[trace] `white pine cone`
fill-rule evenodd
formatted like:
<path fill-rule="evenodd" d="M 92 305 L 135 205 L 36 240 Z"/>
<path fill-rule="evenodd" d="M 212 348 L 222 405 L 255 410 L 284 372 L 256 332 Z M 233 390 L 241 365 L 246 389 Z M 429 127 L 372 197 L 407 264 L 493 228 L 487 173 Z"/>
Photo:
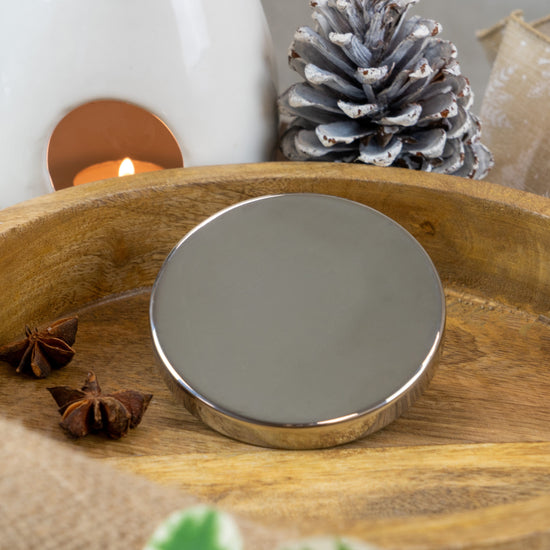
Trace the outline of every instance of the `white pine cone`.
<path fill-rule="evenodd" d="M 359 162 L 381 166 L 397 166 L 480 179 L 484 177 L 493 164 L 492 155 L 480 141 L 480 121 L 470 111 L 474 96 L 467 80 L 461 73 L 454 44 L 436 37 L 442 28 L 437 22 L 417 16 L 406 17 L 407 9 L 419 0 L 311 0 L 315 29 L 303 26 L 297 30 L 289 51 L 289 64 L 305 80 L 290 87 L 279 99 L 280 114 L 292 117 L 280 143 L 283 154 L 290 160 L 309 160 Z"/>

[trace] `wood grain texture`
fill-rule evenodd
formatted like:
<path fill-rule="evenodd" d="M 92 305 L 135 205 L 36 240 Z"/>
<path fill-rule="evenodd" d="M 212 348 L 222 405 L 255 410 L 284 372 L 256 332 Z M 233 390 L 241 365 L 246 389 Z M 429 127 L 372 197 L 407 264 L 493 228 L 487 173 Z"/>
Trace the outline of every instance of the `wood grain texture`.
<path fill-rule="evenodd" d="M 303 532 L 336 531 L 351 534 L 389 549 L 471 548 L 545 548 L 550 546 L 550 302 L 550 200 L 485 183 L 400 170 L 319 164 L 274 163 L 257 165 L 174 170 L 87 185 L 29 201 L 0 212 L 0 273 L 3 291 L 0 298 L 0 344 L 20 335 L 25 324 L 42 324 L 66 313 L 77 312 L 81 318 L 74 361 L 45 381 L 17 377 L 11 367 L 0 363 L 0 415 L 20 419 L 28 426 L 66 445 L 243 514 L 262 524 L 299 524 Z M 446 342 L 442 363 L 428 390 L 404 416 L 372 436 L 338 448 L 321 451 L 273 451 L 236 442 L 212 432 L 175 403 L 154 366 L 148 323 L 149 289 L 167 253 L 189 229 L 219 209 L 247 198 L 282 192 L 321 192 L 358 200 L 388 214 L 414 234 L 428 251 L 444 280 L 448 313 Z M 120 442 L 93 437 L 70 442 L 58 427 L 59 417 L 47 386 L 80 383 L 92 367 L 105 389 L 135 388 L 156 395 L 141 425 Z"/>

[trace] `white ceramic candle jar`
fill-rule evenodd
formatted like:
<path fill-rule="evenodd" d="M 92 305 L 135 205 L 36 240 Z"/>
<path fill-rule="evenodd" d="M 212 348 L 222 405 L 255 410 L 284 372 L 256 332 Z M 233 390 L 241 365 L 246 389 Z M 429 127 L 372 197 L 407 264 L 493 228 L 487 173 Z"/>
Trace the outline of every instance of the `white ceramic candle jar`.
<path fill-rule="evenodd" d="M 270 36 L 259 0 L 22 0 L 0 0 L 0 208 L 52 190 L 48 168 L 48 144 L 57 124 L 76 107 L 99 100 L 118 100 L 145 109 L 164 123 L 177 141 L 185 166 L 269 160 L 275 143 L 276 121 L 275 109 L 276 89 L 273 79 Z M 105 128 L 104 139 L 116 141 L 116 129 Z"/>

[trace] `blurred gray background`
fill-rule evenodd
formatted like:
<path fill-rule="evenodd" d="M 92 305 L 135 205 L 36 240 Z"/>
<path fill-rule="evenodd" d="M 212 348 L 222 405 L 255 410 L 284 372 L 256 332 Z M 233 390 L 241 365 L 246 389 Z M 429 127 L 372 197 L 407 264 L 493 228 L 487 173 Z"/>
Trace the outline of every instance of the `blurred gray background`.
<path fill-rule="evenodd" d="M 483 49 L 476 39 L 476 31 L 488 28 L 515 10 L 522 10 L 526 21 L 532 21 L 550 14 L 550 0 L 422 0 L 412 8 L 410 13 L 416 13 L 435 20 L 442 24 L 443 30 L 441 37 L 454 43 L 458 49 L 458 59 L 461 65 L 462 73 L 469 78 L 476 97 L 474 110 L 479 110 L 491 68 L 487 60 Z M 311 11 L 308 0 L 262 0 L 274 43 L 277 65 L 279 90 L 283 91 L 300 78 L 287 66 L 287 52 L 295 30 L 300 26 L 312 26 Z"/>

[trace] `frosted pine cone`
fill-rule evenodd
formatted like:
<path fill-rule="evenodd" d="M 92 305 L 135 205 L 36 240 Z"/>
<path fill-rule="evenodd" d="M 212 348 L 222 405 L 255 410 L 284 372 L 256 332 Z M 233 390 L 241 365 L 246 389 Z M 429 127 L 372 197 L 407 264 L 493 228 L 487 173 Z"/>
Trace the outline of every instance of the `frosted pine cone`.
<path fill-rule="evenodd" d="M 289 52 L 289 65 L 306 80 L 292 86 L 279 99 L 281 114 L 293 117 L 281 140 L 281 148 L 285 156 L 292 160 L 311 160 L 357 162 L 382 166 L 395 166 L 480 179 L 484 177 L 493 164 L 491 152 L 480 142 L 480 122 L 470 111 L 474 97 L 467 79 L 461 74 L 454 45 L 437 37 L 441 29 L 437 22 L 417 16 L 406 17 L 407 9 L 419 0 L 319 0 L 311 2 L 316 29 L 301 27 L 296 33 Z"/>

